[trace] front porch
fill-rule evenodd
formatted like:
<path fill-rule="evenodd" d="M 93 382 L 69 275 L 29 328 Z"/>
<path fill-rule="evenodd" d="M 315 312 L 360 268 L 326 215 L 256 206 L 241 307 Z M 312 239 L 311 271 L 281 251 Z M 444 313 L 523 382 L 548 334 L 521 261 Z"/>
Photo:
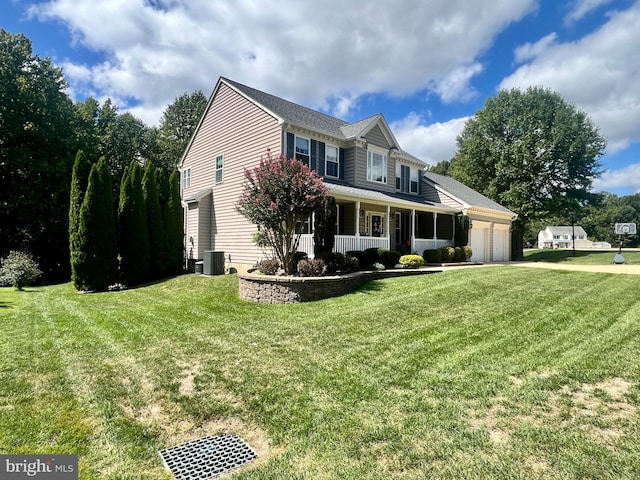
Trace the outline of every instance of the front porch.
<path fill-rule="evenodd" d="M 341 253 L 352 251 L 363 251 L 370 248 L 383 248 L 408 253 L 422 254 L 424 250 L 453 245 L 455 232 L 455 211 L 446 207 L 442 208 L 410 204 L 411 209 L 401 205 L 382 204 L 370 202 L 352 201 L 336 197 L 337 217 L 334 251 Z M 301 237 L 298 249 L 312 256 L 314 251 L 313 236 L 309 227 L 315 223 L 312 218 L 307 230 Z"/>

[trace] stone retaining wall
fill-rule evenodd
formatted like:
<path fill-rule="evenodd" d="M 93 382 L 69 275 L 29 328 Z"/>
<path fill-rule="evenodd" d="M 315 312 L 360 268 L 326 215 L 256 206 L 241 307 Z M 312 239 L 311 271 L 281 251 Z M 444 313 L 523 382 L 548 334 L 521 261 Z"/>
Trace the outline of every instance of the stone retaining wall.
<path fill-rule="evenodd" d="M 399 270 L 368 271 L 342 275 L 319 277 L 269 276 L 251 272 L 238 274 L 239 282 L 239 292 L 240 298 L 260 303 L 296 303 L 314 301 L 342 295 L 351 292 L 366 282 L 377 279 L 411 275 L 418 275 L 441 272 L 439 270 L 427 269 L 405 269 Z"/>

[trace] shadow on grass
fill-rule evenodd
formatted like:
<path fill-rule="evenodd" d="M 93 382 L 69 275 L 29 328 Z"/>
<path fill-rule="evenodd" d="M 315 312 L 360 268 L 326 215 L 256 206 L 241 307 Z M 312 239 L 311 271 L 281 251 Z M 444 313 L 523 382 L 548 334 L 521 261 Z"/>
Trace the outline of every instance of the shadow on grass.
<path fill-rule="evenodd" d="M 353 293 L 357 292 L 369 294 L 375 293 L 379 292 L 383 290 L 383 286 L 381 284 L 379 280 L 374 279 L 366 282 L 354 290 L 353 289 Z"/>
<path fill-rule="evenodd" d="M 589 252 L 576 250 L 575 253 L 571 250 L 548 250 L 544 249 L 528 253 L 524 258 L 525 261 L 529 261 L 536 262 L 540 261 L 549 262 L 561 262 L 569 260 L 572 258 L 580 257 L 584 257 L 608 253 L 611 255 L 611 252 Z"/>
<path fill-rule="evenodd" d="M 13 303 L 11 302 L 4 302 L 0 301 L 0 308 L 13 308 Z"/>

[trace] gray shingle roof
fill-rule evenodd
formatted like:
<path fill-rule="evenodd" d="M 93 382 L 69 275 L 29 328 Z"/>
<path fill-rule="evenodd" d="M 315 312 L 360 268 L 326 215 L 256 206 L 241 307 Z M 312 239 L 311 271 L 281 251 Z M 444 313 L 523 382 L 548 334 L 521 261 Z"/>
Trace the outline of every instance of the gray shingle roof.
<path fill-rule="evenodd" d="M 429 182 L 441 188 L 458 199 L 472 206 L 500 211 L 506 213 L 510 213 L 516 215 L 512 211 L 456 180 L 450 177 L 430 172 L 424 172 L 424 178 Z"/>
<path fill-rule="evenodd" d="M 221 80 L 235 88 L 239 91 L 259 104 L 263 106 L 287 122 L 293 123 L 298 126 L 339 138 L 346 138 L 340 128 L 350 123 L 297 104 L 273 95 L 266 93 L 222 77 Z"/>
<path fill-rule="evenodd" d="M 341 127 L 340 129 L 345 138 L 356 138 L 360 136 L 362 132 L 372 126 L 372 124 L 377 123 L 380 119 L 382 117 L 381 114 L 376 114 L 371 116 L 353 123 L 348 124 Z"/>
<path fill-rule="evenodd" d="M 325 184 L 332 194 L 339 194 L 368 199 L 374 201 L 378 201 L 386 203 L 406 205 L 408 207 L 413 204 L 417 207 L 423 206 L 428 206 L 436 208 L 442 211 L 447 211 L 453 213 L 459 212 L 456 209 L 439 203 L 429 201 L 422 197 L 418 196 L 399 193 L 383 192 L 377 190 L 355 187 L 339 181 L 329 180 L 325 178 Z"/>

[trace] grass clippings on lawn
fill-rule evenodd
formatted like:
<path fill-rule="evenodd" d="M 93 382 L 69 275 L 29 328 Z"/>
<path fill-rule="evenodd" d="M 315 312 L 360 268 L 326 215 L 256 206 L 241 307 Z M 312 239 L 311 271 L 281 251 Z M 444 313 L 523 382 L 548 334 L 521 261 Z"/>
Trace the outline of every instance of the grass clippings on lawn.
<path fill-rule="evenodd" d="M 21 292 L 0 288 L 0 324 L 0 453 L 78 453 L 81 479 L 171 479 L 157 452 L 199 437 L 224 433 L 241 436 L 258 454 L 258 459 L 234 473 L 233 479 L 311 479 L 640 478 L 640 356 L 640 302 L 637 295 L 637 277 L 508 267 L 488 267 L 372 282 L 348 295 L 313 303 L 293 305 L 262 305 L 238 300 L 236 276 L 206 277 L 188 275 L 134 290 L 80 296 L 67 284 Z"/>

